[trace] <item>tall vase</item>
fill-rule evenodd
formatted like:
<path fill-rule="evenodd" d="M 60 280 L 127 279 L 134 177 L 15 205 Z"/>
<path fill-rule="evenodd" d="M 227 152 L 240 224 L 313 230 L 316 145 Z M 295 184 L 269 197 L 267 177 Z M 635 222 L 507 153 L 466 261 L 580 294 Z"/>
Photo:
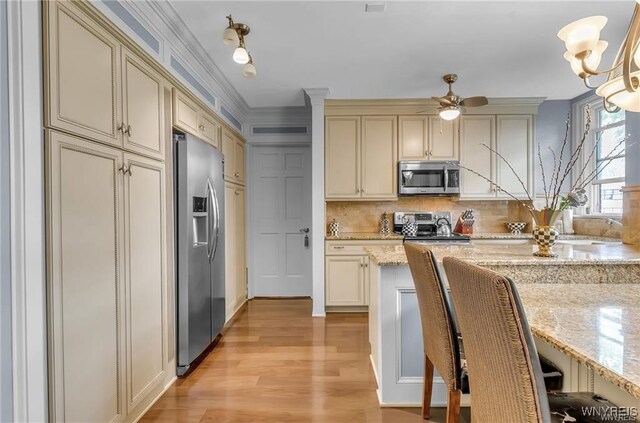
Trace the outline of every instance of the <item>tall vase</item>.
<path fill-rule="evenodd" d="M 533 237 L 538 247 L 538 250 L 532 254 L 541 257 L 555 257 L 558 255 L 553 252 L 553 245 L 555 244 L 559 234 L 558 230 L 554 226 L 555 222 L 561 213 L 560 210 L 545 209 L 541 210 L 531 210 L 535 223 L 533 231 Z"/>

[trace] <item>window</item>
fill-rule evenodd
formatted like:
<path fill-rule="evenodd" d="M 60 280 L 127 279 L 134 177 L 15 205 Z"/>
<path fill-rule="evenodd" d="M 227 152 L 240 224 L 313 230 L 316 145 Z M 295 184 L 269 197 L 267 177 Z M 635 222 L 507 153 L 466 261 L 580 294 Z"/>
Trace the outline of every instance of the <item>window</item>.
<path fill-rule="evenodd" d="M 625 173 L 625 111 L 621 110 L 615 113 L 608 113 L 601 104 L 593 112 L 595 152 L 595 165 L 599 172 L 593 182 L 592 199 L 592 213 L 622 214 L 622 194 L 621 189 L 624 185 Z"/>

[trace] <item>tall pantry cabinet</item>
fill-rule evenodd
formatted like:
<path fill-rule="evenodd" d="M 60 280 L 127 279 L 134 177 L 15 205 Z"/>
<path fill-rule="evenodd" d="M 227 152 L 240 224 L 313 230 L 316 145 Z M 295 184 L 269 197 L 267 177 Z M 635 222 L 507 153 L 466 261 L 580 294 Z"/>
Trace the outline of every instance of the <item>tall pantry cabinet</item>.
<path fill-rule="evenodd" d="M 49 340 L 50 421 L 133 421 L 160 393 L 171 376 L 168 369 L 170 356 L 168 319 L 166 182 L 165 147 L 167 130 L 164 106 L 165 80 L 153 67 L 109 31 L 83 3 L 50 1 L 43 4 L 45 67 L 46 196 Z"/>

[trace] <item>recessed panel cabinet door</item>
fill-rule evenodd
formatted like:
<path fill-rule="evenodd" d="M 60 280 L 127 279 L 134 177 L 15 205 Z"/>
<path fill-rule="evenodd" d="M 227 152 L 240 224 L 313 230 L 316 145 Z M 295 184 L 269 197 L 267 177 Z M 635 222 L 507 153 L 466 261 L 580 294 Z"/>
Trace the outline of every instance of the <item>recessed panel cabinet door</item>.
<path fill-rule="evenodd" d="M 245 190 L 242 186 L 235 189 L 235 237 L 236 259 L 235 263 L 236 279 L 236 294 L 235 303 L 240 304 L 246 298 L 247 294 L 245 240 Z"/>
<path fill-rule="evenodd" d="M 123 49 L 122 59 L 123 65 L 123 96 L 124 148 L 139 153 L 159 159 L 164 159 L 163 116 L 163 87 L 162 78 L 155 71 L 138 59 L 130 52 Z"/>
<path fill-rule="evenodd" d="M 125 284 L 126 294 L 126 323 L 125 327 L 127 343 L 128 405 L 131 410 L 155 388 L 160 389 L 166 372 L 166 301 L 165 224 L 165 184 L 164 165 L 156 161 L 133 155 L 126 154 L 124 160 L 127 171 L 124 177 L 125 244 L 126 270 Z"/>
<path fill-rule="evenodd" d="M 235 171 L 236 173 L 236 165 L 237 163 L 235 157 L 236 151 L 235 141 L 235 137 L 229 132 L 223 129 L 222 140 L 222 152 L 224 156 L 224 176 L 225 180 L 234 181 L 236 180 Z"/>
<path fill-rule="evenodd" d="M 234 149 L 234 153 L 235 167 L 234 176 L 237 182 L 241 184 L 245 184 L 245 147 L 241 140 L 235 139 Z"/>
<path fill-rule="evenodd" d="M 532 169 L 533 163 L 532 156 L 533 152 L 532 137 L 532 117 L 528 115 L 498 115 L 497 120 L 497 150 L 509 163 L 515 172 L 515 174 L 502 159 L 496 157 L 497 169 L 496 176 L 498 184 L 511 194 L 519 198 L 527 198 L 526 191 L 532 192 Z M 506 193 L 499 192 L 498 197 L 508 197 Z"/>
<path fill-rule="evenodd" d="M 364 281 L 364 270 L 365 260 L 363 256 L 326 256 L 326 306 L 339 306 L 366 305 Z"/>
<path fill-rule="evenodd" d="M 76 9 L 67 8 L 64 2 L 50 1 L 45 4 L 50 15 L 48 30 L 47 96 L 51 99 L 46 115 L 48 119 L 47 125 L 110 144 L 121 145 L 121 135 L 118 130 L 121 120 L 119 108 L 120 102 L 120 46 L 117 40 L 96 23 Z"/>
<path fill-rule="evenodd" d="M 236 188 L 233 184 L 226 182 L 225 185 L 225 287 L 226 309 L 226 320 L 230 318 L 235 310 L 234 308 L 235 304 L 233 300 L 240 295 L 237 291 L 237 276 L 238 260 L 237 253 L 238 249 L 236 237 L 238 222 L 237 224 L 238 217 L 236 213 Z"/>
<path fill-rule="evenodd" d="M 396 140 L 397 120 L 396 116 L 368 116 L 362 118 L 362 179 L 361 194 L 362 198 L 388 198 L 393 199 L 397 198 L 397 144 Z"/>
<path fill-rule="evenodd" d="M 200 130 L 198 120 L 199 108 L 193 101 L 180 91 L 174 88 L 173 91 L 173 124 L 178 128 L 197 136 L 199 136 Z"/>
<path fill-rule="evenodd" d="M 360 198 L 360 130 L 361 118 L 356 116 L 350 117 L 327 117 L 325 127 L 325 197 L 334 199 L 347 198 Z"/>
<path fill-rule="evenodd" d="M 428 157 L 428 116 L 399 116 L 399 160 L 426 160 Z"/>
<path fill-rule="evenodd" d="M 448 121 L 442 119 L 438 116 L 429 116 L 429 154 L 428 159 L 437 161 L 454 160 L 459 160 L 459 147 L 458 126 L 457 119 Z"/>
<path fill-rule="evenodd" d="M 490 179 L 494 178 L 494 154 L 482 144 L 495 148 L 495 115 L 470 115 L 460 117 L 460 136 L 461 154 L 460 161 L 462 165 Z M 462 168 L 461 173 L 461 197 L 487 198 L 496 196 L 495 188 L 488 181 Z"/>
<path fill-rule="evenodd" d="M 124 399 L 123 332 L 124 310 L 121 306 L 124 298 L 122 228 L 123 204 L 119 201 L 123 189 L 122 154 L 119 150 L 48 130 L 47 135 L 47 165 L 48 299 L 51 354 L 50 378 L 52 399 L 51 421 L 110 422 L 121 420 L 128 411 Z"/>
<path fill-rule="evenodd" d="M 203 139 L 208 142 L 216 148 L 220 150 L 220 126 L 214 118 L 210 115 L 204 112 L 200 112 L 200 134 Z"/>

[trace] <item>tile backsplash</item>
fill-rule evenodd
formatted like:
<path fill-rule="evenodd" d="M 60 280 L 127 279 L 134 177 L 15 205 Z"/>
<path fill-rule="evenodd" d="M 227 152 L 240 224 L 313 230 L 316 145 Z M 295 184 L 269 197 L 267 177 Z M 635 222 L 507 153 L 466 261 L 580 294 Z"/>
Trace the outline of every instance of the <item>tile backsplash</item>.
<path fill-rule="evenodd" d="M 342 232 L 378 232 L 382 214 L 386 211 L 391 214 L 396 211 L 451 211 L 454 222 L 465 209 L 473 209 L 475 213 L 474 233 L 509 232 L 505 223 L 514 221 L 527 222 L 531 225 L 531 216 L 525 208 L 515 201 L 462 201 L 453 199 L 449 197 L 400 197 L 398 201 L 339 201 L 326 203 L 326 222 L 329 223 L 333 219 L 339 222 Z M 526 231 L 532 230 L 528 225 Z"/>

